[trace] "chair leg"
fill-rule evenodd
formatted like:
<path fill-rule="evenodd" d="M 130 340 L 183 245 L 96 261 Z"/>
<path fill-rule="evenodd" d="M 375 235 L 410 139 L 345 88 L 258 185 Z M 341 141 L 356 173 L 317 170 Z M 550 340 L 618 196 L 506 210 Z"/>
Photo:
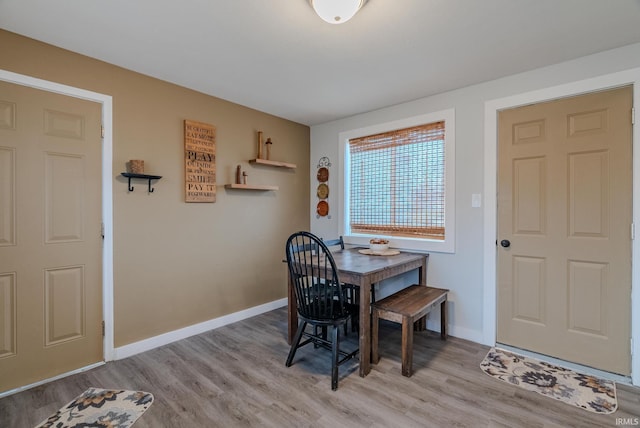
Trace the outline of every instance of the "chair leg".
<path fill-rule="evenodd" d="M 304 331 L 306 327 L 307 323 L 306 321 L 301 321 L 295 336 L 292 342 L 291 346 L 286 362 L 286 367 L 290 367 L 301 339 Z"/>
<path fill-rule="evenodd" d="M 338 386 L 338 375 L 339 343 L 339 330 L 338 326 L 332 326 L 332 365 L 331 384 L 332 390 L 337 390 Z"/>

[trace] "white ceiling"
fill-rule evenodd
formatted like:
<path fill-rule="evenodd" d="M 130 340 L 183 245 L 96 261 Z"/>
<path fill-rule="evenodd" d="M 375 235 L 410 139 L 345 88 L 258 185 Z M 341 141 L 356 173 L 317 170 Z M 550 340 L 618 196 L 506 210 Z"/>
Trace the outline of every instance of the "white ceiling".
<path fill-rule="evenodd" d="M 341 25 L 327 24 L 316 16 L 306 0 L 0 0 L 0 27 L 20 34 L 303 124 L 312 125 L 400 103 L 640 41 L 640 0 L 370 0 L 352 20 Z"/>

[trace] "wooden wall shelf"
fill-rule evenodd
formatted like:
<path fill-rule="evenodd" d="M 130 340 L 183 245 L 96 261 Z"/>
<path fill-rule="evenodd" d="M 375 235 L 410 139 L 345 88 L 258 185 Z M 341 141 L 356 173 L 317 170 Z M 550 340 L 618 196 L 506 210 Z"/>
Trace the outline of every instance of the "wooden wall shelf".
<path fill-rule="evenodd" d="M 275 191 L 279 190 L 278 186 L 264 185 L 256 185 L 236 184 L 227 184 L 224 186 L 226 189 L 245 190 L 270 191 Z"/>
<path fill-rule="evenodd" d="M 295 164 L 276 161 L 264 159 L 257 158 L 255 159 L 249 160 L 249 163 L 269 166 L 276 167 L 292 169 L 296 169 L 297 165 Z"/>

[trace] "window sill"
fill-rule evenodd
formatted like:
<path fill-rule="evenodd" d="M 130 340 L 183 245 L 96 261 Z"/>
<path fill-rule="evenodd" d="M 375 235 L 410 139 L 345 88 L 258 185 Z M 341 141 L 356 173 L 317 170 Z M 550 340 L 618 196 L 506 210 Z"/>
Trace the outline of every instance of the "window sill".
<path fill-rule="evenodd" d="M 368 247 L 369 243 L 369 240 L 375 237 L 383 237 L 390 241 L 390 248 L 407 251 L 419 252 L 456 253 L 452 237 L 445 241 L 413 238 L 391 237 L 376 235 L 345 235 L 343 237 L 345 244 L 351 245 Z"/>

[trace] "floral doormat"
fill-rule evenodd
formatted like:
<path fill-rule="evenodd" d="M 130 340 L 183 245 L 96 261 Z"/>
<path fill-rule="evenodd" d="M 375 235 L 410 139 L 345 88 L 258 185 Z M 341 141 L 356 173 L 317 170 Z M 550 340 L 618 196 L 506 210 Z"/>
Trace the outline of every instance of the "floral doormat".
<path fill-rule="evenodd" d="M 522 356 L 499 349 L 492 348 L 480 365 L 482 370 L 489 375 L 503 381 L 520 387 L 550 397 L 595 413 L 607 414 L 615 412 L 617 408 L 617 403 L 615 382 L 601 379 L 593 376 L 578 373 L 569 369 L 552 365 L 532 358 Z"/>
<path fill-rule="evenodd" d="M 36 428 L 106 427 L 111 428 L 123 428 L 130 427 L 151 405 L 153 401 L 153 395 L 149 393 L 140 391 L 113 390 L 90 388 L 81 395 L 69 403 L 47 419 L 39 424 Z"/>

